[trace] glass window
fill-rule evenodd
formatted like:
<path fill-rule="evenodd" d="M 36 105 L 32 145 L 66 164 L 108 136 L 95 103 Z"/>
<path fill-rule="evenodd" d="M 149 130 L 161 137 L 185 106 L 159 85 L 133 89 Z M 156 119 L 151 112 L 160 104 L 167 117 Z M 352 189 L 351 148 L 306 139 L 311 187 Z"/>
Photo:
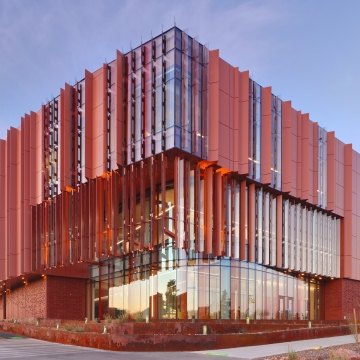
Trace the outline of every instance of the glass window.
<path fill-rule="evenodd" d="M 231 306 L 230 308 L 231 293 L 230 286 L 231 282 L 231 278 L 230 273 L 231 273 L 230 260 L 228 259 L 222 259 L 221 262 L 221 277 L 220 286 L 221 284 L 220 294 L 221 298 L 220 299 L 220 311 L 221 319 L 230 319 L 230 314 Z"/>
<path fill-rule="evenodd" d="M 210 289 L 210 318 L 213 319 L 220 319 L 220 289 L 221 291 L 220 284 L 220 261 L 216 260 L 210 262 L 210 277 L 209 281 Z M 227 293 L 226 296 L 230 296 L 230 293 Z"/>
<path fill-rule="evenodd" d="M 250 108 L 249 125 L 249 176 L 254 179 L 259 181 L 261 173 L 260 174 L 261 144 L 261 86 L 252 80 L 250 80 L 250 97 L 249 104 Z"/>

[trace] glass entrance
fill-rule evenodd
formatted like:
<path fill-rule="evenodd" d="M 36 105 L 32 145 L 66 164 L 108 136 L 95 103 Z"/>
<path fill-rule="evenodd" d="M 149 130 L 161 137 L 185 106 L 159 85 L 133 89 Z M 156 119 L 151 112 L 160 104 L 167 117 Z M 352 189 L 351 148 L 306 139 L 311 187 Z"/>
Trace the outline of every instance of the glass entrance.
<path fill-rule="evenodd" d="M 319 320 L 321 316 L 320 310 L 321 298 L 320 285 L 317 281 L 313 280 L 310 281 L 309 292 L 309 316 L 310 320 Z"/>

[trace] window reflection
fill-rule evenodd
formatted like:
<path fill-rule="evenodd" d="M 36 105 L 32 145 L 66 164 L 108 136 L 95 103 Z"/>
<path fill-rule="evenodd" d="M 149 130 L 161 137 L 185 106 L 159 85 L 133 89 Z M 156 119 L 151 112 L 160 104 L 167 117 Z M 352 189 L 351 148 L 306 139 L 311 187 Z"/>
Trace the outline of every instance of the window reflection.
<path fill-rule="evenodd" d="M 93 315 L 99 315 L 100 301 L 103 311 L 114 317 L 124 317 L 137 320 L 148 318 L 157 319 L 228 319 L 283 319 L 292 320 L 319 319 L 321 311 L 321 282 L 315 278 L 296 277 L 261 266 L 231 259 L 215 260 L 197 260 L 187 261 L 180 258 L 184 253 L 167 246 L 165 251 L 159 249 L 157 267 L 153 262 L 150 269 L 149 263 L 156 258 L 150 253 L 137 253 L 132 258 L 117 259 L 114 267 L 103 266 L 100 279 L 95 267 L 92 273 L 94 281 L 93 294 Z M 133 262 L 138 265 L 134 268 L 130 268 Z M 112 283 L 108 279 L 114 279 Z"/>

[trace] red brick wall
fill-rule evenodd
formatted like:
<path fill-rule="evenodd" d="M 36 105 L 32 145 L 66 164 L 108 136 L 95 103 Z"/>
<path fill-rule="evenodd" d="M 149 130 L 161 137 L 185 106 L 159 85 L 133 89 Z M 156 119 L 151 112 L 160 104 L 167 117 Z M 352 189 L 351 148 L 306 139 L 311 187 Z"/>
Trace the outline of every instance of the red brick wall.
<path fill-rule="evenodd" d="M 3 315 L 3 304 L 2 295 L 0 295 L 0 320 L 3 320 L 4 316 Z"/>
<path fill-rule="evenodd" d="M 47 302 L 48 318 L 67 319 L 76 319 L 83 320 L 86 315 L 86 279 L 68 278 L 52 276 L 47 278 Z"/>
<path fill-rule="evenodd" d="M 6 319 L 12 319 L 49 318 L 62 319 L 84 319 L 86 311 L 86 280 L 82 279 L 51 276 L 45 278 L 34 282 L 30 282 L 28 285 L 11 290 L 7 295 L 6 300 Z M 3 301 L 0 296 L 0 320 L 3 316 Z"/>
<path fill-rule="evenodd" d="M 325 320 L 343 320 L 345 315 L 348 318 L 353 316 L 353 309 L 356 308 L 358 315 L 360 311 L 360 281 L 345 279 L 338 279 L 327 282 L 324 288 L 324 296 Z"/>
<path fill-rule="evenodd" d="M 46 279 L 42 279 L 35 282 L 29 283 L 29 285 L 25 286 L 12 290 L 7 294 L 6 301 L 6 315 L 7 319 L 35 318 L 46 318 L 46 283 L 47 283 Z"/>

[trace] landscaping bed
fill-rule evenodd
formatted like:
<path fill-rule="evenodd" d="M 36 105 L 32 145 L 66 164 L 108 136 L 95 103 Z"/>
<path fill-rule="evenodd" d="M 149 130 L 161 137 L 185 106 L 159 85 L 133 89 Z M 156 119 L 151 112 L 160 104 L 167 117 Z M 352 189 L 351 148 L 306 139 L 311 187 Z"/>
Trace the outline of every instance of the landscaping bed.
<path fill-rule="evenodd" d="M 47 341 L 119 351 L 187 351 L 216 349 L 245 346 L 260 345 L 278 342 L 301 340 L 323 337 L 346 335 L 350 333 L 350 329 L 348 325 L 342 322 L 313 322 L 310 329 L 308 322 L 302 321 L 295 322 L 287 321 L 280 322 L 270 321 L 259 321 L 247 324 L 243 321 L 207 321 L 199 320 L 194 322 L 190 321 L 162 321 L 146 323 L 142 322 L 119 322 L 115 320 L 99 322 L 64 321 L 56 320 L 30 320 L 26 321 L 0 321 L 0 331 L 3 331 Z"/>

